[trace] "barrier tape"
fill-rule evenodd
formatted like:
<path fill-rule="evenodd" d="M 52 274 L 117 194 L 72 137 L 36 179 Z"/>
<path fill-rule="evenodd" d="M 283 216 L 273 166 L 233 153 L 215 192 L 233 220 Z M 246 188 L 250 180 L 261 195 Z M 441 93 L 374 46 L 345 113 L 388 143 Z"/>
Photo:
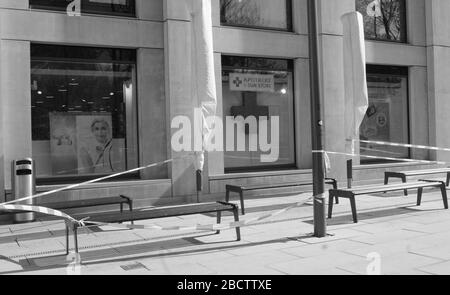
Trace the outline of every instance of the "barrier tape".
<path fill-rule="evenodd" d="M 71 185 L 61 188 L 41 193 L 35 195 L 14 200 L 7 202 L 1 203 L 0 205 L 7 205 L 30 200 L 45 196 L 72 189 L 81 187 L 82 186 L 95 183 L 109 179 L 128 174 L 136 172 L 150 168 L 166 164 L 174 161 L 180 159 L 186 158 L 186 157 L 175 158 L 174 159 L 166 160 L 161 162 L 155 163 L 126 171 L 121 172 L 95 179 L 80 183 Z"/>
<path fill-rule="evenodd" d="M 411 148 L 424 149 L 438 151 L 445 151 L 450 152 L 450 148 L 444 148 L 436 147 L 421 145 L 405 144 L 401 143 L 397 143 L 378 141 L 356 140 L 353 140 L 349 139 L 346 141 L 356 141 L 356 142 L 372 144 L 389 146 L 396 147 L 402 147 Z"/>
<path fill-rule="evenodd" d="M 413 159 L 395 158 L 387 157 L 375 156 L 356 154 L 351 153 L 335 152 L 328 151 L 322 150 L 315 150 L 311 151 L 314 153 L 318 153 L 347 156 L 354 157 L 359 157 L 373 159 L 377 159 L 393 161 L 398 161 L 415 163 L 428 164 L 432 164 L 445 165 L 449 164 L 447 162 L 439 161 L 435 161 L 419 160 Z"/>
<path fill-rule="evenodd" d="M 228 224 L 217 224 L 189 226 L 179 226 L 163 227 L 155 225 L 131 225 L 112 223 L 105 223 L 93 221 L 88 221 L 89 217 L 81 220 L 77 220 L 69 215 L 57 210 L 40 206 L 24 205 L 15 205 L 14 203 L 26 201 L 53 194 L 63 191 L 80 187 L 85 185 L 94 183 L 113 178 L 119 176 L 139 171 L 172 162 L 178 159 L 182 159 L 188 156 L 176 158 L 156 163 L 126 171 L 76 184 L 49 191 L 31 196 L 14 200 L 0 204 L 0 210 L 11 211 L 18 211 L 39 213 L 63 218 L 73 223 L 77 223 L 81 227 L 86 227 L 87 225 L 104 226 L 108 226 L 120 229 L 145 229 L 167 231 L 192 231 L 196 230 L 203 231 L 224 230 L 247 226 L 256 222 L 274 217 L 296 208 L 300 207 L 314 198 L 311 197 L 304 201 L 273 213 L 264 215 L 246 220 L 242 220 L 237 222 L 232 222 Z"/>
<path fill-rule="evenodd" d="M 154 225 L 134 225 L 128 224 L 106 223 L 98 222 L 94 221 L 90 221 L 86 219 L 83 220 L 84 226 L 92 225 L 101 226 L 108 226 L 119 229 L 143 229 L 165 231 L 211 231 L 226 230 L 233 229 L 239 227 L 244 227 L 249 226 L 254 223 L 260 221 L 272 218 L 287 212 L 291 210 L 302 206 L 313 199 L 315 197 L 310 197 L 303 201 L 296 204 L 272 213 L 265 214 L 263 215 L 245 220 L 234 222 L 219 224 L 218 223 L 205 225 L 187 226 L 173 226 L 165 227 Z"/>
<path fill-rule="evenodd" d="M 32 212 L 39 213 L 47 215 L 61 217 L 69 221 L 77 223 L 81 223 L 84 221 L 78 221 L 72 217 L 60 211 L 44 207 L 37 206 L 23 205 L 0 205 L 0 210 L 13 211 L 17 211 Z"/>
<path fill-rule="evenodd" d="M 47 215 L 52 216 L 60 217 L 70 222 L 79 224 L 81 226 L 85 226 L 84 220 L 86 219 L 77 220 L 69 215 L 64 213 L 60 211 L 49 208 L 39 206 L 27 205 L 13 205 L 14 203 L 26 201 L 53 194 L 67 190 L 77 188 L 81 186 L 98 182 L 120 176 L 140 171 L 146 169 L 158 166 L 172 162 L 178 159 L 186 158 L 187 156 L 184 157 L 176 158 L 163 161 L 156 163 L 151 164 L 126 171 L 121 172 L 99 178 L 76 184 L 49 191 L 42 193 L 14 200 L 0 204 L 0 210 L 11 211 L 18 211 L 39 213 Z"/>
<path fill-rule="evenodd" d="M 77 223 L 81 227 L 86 227 L 94 225 L 97 226 L 108 226 L 119 229 L 143 229 L 165 231 L 209 231 L 226 230 L 248 226 L 256 222 L 272 218 L 287 212 L 291 210 L 302 206 L 313 199 L 315 197 L 309 197 L 309 198 L 296 204 L 272 213 L 267 214 L 241 221 L 221 224 L 216 223 L 214 224 L 189 226 L 176 226 L 164 227 L 156 225 L 133 225 L 113 223 L 107 223 L 92 221 L 88 221 L 89 217 L 85 218 L 81 220 L 77 220 L 70 216 L 60 211 L 44 207 L 24 205 L 0 205 L 0 210 L 5 210 L 9 211 L 11 210 L 28 212 L 32 212 L 61 217 L 73 223 Z"/>

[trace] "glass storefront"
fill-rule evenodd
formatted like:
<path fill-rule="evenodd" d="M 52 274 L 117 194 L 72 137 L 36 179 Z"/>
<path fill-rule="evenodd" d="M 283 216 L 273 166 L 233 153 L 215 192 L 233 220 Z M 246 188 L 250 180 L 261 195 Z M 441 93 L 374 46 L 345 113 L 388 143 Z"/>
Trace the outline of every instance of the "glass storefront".
<path fill-rule="evenodd" d="M 135 0 L 81 0 L 81 13 L 103 14 L 108 15 L 128 16 L 133 17 L 135 16 Z M 45 9 L 50 10 L 65 11 L 68 5 L 74 1 L 72 0 L 30 0 L 30 7 L 37 9 Z"/>
<path fill-rule="evenodd" d="M 225 172 L 248 171 L 267 169 L 271 170 L 279 168 L 295 168 L 294 104 L 293 69 L 293 62 L 289 60 L 231 56 L 222 56 L 222 70 L 223 116 L 235 118 L 239 116 L 244 118 L 255 117 L 258 127 L 251 130 L 247 127 L 234 129 L 234 149 L 225 151 Z M 250 149 L 250 142 L 261 135 L 259 128 L 261 117 L 269 118 L 276 116 L 279 120 L 279 130 L 274 130 L 279 136 L 279 155 L 278 160 L 270 163 L 261 162 L 261 155 L 266 153 L 259 148 L 254 150 Z M 240 152 L 236 145 L 238 136 L 246 139 L 246 149 Z M 225 138 L 224 142 L 227 147 L 227 127 L 225 123 L 224 133 Z M 267 134 L 270 137 L 272 127 L 269 123 Z M 254 83 L 250 81 L 259 81 Z"/>
<path fill-rule="evenodd" d="M 292 30 L 292 23 L 291 0 L 248 0 L 244 1 L 238 0 L 220 0 L 220 6 L 221 24 L 224 25 L 250 27 L 272 29 L 285 30 L 289 31 Z"/>
<path fill-rule="evenodd" d="M 408 100 L 408 69 L 403 67 L 373 66 L 367 66 L 367 75 L 369 99 L 369 107 L 360 129 L 360 139 L 364 141 L 377 141 L 409 144 L 409 123 Z M 378 156 L 392 158 L 410 158 L 410 152 L 408 148 L 386 146 L 367 143 L 360 143 L 361 155 Z M 374 162 L 363 158 L 360 160 L 367 163 Z"/>
<path fill-rule="evenodd" d="M 405 0 L 356 0 L 356 9 L 364 16 L 364 28 L 366 39 L 382 40 L 387 41 L 406 42 L 406 7 Z"/>
<path fill-rule="evenodd" d="M 50 178 L 80 176 L 94 176 L 114 173 L 137 167 L 138 163 L 137 153 L 136 98 L 135 92 L 136 84 L 136 52 L 132 50 L 77 47 L 31 44 L 31 77 L 33 158 L 36 160 L 37 178 Z"/>

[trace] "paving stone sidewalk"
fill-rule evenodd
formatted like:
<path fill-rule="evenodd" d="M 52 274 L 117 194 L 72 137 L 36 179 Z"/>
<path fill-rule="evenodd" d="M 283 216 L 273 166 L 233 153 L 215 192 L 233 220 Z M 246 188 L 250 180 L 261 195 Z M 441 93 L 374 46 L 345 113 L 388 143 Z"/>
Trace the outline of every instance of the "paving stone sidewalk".
<path fill-rule="evenodd" d="M 308 275 L 323 274 L 338 275 L 365 274 L 376 271 L 379 265 L 381 274 L 411 274 L 415 275 L 438 274 L 450 274 L 450 210 L 444 210 L 440 193 L 436 191 L 429 191 L 424 194 L 422 207 L 415 206 L 415 196 L 404 197 L 401 193 L 361 196 L 357 201 L 360 223 L 353 224 L 349 204 L 345 199 L 335 206 L 333 219 L 328 220 L 328 237 L 320 239 L 313 237 L 312 208 L 311 202 L 267 220 L 242 228 L 242 241 L 236 242 L 234 230 L 223 231 L 219 235 L 209 232 L 186 232 L 174 231 L 166 232 L 146 230 L 120 230 L 110 227 L 92 228 L 83 231 L 79 238 L 82 261 L 82 266 L 71 264 L 64 254 L 65 248 L 64 221 L 41 221 L 29 224 L 0 226 L 0 274 L 79 274 L 94 275 L 98 274 L 153 275 L 256 275 L 301 274 Z M 305 199 L 305 194 L 246 200 L 247 214 L 240 219 L 247 219 L 275 212 Z M 216 222 L 213 215 L 196 215 L 152 220 L 140 224 L 157 224 L 162 226 L 208 224 Z M 232 222 L 232 216 L 226 214 L 224 222 Z"/>

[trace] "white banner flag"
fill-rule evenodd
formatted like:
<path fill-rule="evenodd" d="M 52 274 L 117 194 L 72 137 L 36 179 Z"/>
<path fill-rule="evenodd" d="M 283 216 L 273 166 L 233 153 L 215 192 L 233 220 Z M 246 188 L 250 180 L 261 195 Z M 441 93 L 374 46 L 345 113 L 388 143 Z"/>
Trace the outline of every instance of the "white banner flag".
<path fill-rule="evenodd" d="M 355 144 L 351 140 L 359 138 L 359 129 L 368 108 L 368 95 L 366 75 L 366 63 L 364 38 L 363 17 L 359 12 L 352 12 L 344 15 L 341 18 L 343 24 L 344 60 L 345 118 L 346 152 L 353 154 L 355 153 Z"/>
<path fill-rule="evenodd" d="M 211 118 L 215 116 L 217 103 L 215 73 L 214 61 L 213 40 L 212 23 L 211 0 L 191 0 L 192 32 L 193 37 L 191 50 L 192 62 L 192 96 L 197 99 L 197 108 L 200 108 L 202 113 L 202 122 L 196 122 L 195 126 L 201 127 L 201 131 L 194 134 L 202 134 L 203 138 L 196 138 L 195 142 L 202 141 L 203 151 L 197 153 L 196 161 L 195 165 L 197 170 L 203 170 L 204 162 L 204 151 L 211 135 L 214 122 L 213 120 L 206 120 L 207 117 Z"/>

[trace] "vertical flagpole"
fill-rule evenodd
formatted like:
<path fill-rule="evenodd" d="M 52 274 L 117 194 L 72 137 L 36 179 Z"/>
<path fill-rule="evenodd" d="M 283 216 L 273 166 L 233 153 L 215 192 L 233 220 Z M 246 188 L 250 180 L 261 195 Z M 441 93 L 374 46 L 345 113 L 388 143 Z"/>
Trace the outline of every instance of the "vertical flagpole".
<path fill-rule="evenodd" d="M 313 151 L 323 151 L 322 140 L 322 130 L 323 124 L 321 112 L 320 78 L 318 52 L 318 27 L 317 23 L 318 17 L 316 4 L 316 0 L 308 0 L 308 13 L 309 41 L 311 94 L 311 108 L 312 130 L 312 147 Z M 325 208 L 326 208 L 324 192 L 325 188 L 324 179 L 323 153 L 313 152 L 313 183 L 314 205 L 314 236 L 319 238 L 326 237 L 326 221 Z"/>

